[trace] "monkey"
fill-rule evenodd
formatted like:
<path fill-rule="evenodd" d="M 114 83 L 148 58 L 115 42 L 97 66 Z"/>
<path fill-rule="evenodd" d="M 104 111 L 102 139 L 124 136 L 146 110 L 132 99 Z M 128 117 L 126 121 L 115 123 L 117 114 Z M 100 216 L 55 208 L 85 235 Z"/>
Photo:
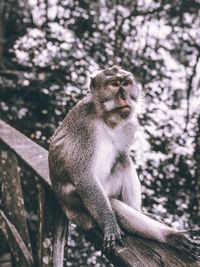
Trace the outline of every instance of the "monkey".
<path fill-rule="evenodd" d="M 188 255 L 195 260 L 200 260 L 200 242 L 191 238 L 186 233 L 170 227 L 143 213 L 141 206 L 141 184 L 138 177 L 135 166 L 130 156 L 130 147 L 133 142 L 135 133 L 138 126 L 138 116 L 139 104 L 141 96 L 141 90 L 137 85 L 135 78 L 131 73 L 115 65 L 113 67 L 105 69 L 93 74 L 90 81 L 90 93 L 72 108 L 59 126 L 51 139 L 49 151 L 49 164 L 51 181 L 58 200 L 67 218 L 81 228 L 88 231 L 98 226 L 103 235 L 103 248 L 108 252 L 116 248 L 117 245 L 123 246 L 122 237 L 123 232 L 134 234 L 164 243 Z M 56 267 L 61 266 L 55 263 Z"/>

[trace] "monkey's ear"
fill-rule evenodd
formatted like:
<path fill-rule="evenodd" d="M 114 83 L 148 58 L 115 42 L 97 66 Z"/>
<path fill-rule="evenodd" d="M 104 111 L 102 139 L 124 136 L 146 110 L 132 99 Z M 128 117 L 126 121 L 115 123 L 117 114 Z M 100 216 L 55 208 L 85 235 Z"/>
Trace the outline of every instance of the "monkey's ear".
<path fill-rule="evenodd" d="M 99 82 L 101 79 L 101 77 L 104 72 L 104 70 L 100 70 L 93 72 L 90 76 L 90 88 L 91 90 L 95 89 L 99 87 Z"/>

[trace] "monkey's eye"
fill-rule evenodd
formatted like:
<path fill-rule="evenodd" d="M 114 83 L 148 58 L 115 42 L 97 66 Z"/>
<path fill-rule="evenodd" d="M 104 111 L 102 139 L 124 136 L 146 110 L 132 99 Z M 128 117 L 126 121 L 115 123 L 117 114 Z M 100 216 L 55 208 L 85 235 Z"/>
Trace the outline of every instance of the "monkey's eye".
<path fill-rule="evenodd" d="M 114 87 L 118 87 L 119 86 L 119 82 L 117 81 L 111 81 L 110 84 L 111 85 Z"/>
<path fill-rule="evenodd" d="M 122 81 L 122 85 L 124 86 L 128 86 L 130 83 L 131 82 L 127 80 L 123 80 L 125 81 Z"/>

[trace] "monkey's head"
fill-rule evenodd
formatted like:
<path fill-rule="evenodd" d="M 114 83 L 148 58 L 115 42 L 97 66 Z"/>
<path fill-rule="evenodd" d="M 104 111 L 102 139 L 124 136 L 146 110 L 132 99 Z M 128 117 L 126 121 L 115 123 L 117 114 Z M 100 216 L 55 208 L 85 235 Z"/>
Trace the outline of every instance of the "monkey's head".
<path fill-rule="evenodd" d="M 91 78 L 90 87 L 92 96 L 99 115 L 105 119 L 107 123 L 114 128 L 121 121 L 129 117 L 133 112 L 137 112 L 136 105 L 140 95 L 140 91 L 138 87 L 132 74 L 124 70 L 118 66 L 112 66 L 114 67 L 104 70 L 100 71 L 94 74 Z"/>

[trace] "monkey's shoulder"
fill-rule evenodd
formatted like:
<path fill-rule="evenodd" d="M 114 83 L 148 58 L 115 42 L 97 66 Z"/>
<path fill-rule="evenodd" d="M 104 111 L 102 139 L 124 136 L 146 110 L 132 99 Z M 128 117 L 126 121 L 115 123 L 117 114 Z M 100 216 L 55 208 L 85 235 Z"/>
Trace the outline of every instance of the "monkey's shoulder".
<path fill-rule="evenodd" d="M 72 115 L 73 113 L 73 117 L 75 116 L 80 118 L 81 117 L 85 118 L 90 117 L 90 120 L 93 115 L 94 117 L 95 111 L 95 105 L 91 99 L 91 97 L 89 96 L 87 96 L 76 104 L 71 110 L 66 117 L 69 117 L 71 113 Z"/>
<path fill-rule="evenodd" d="M 56 169 L 50 169 L 53 177 L 63 177 L 63 173 L 66 173 L 66 171 L 71 175 L 76 171 L 85 169 L 89 158 L 92 156 L 94 149 L 94 136 L 93 138 L 94 131 L 93 116 L 92 114 L 93 106 L 91 102 L 81 101 L 70 111 L 55 132 L 51 139 L 49 150 L 49 162 L 56 162 Z"/>
<path fill-rule="evenodd" d="M 69 112 L 55 132 L 51 139 L 50 146 L 50 153 L 54 150 L 59 151 L 59 155 L 61 155 L 62 150 L 64 154 L 68 154 L 78 150 L 90 148 L 92 144 L 94 137 L 94 127 L 95 127 L 93 122 L 94 118 L 94 107 L 93 103 L 87 98 L 81 101 Z"/>
<path fill-rule="evenodd" d="M 62 124 L 65 126 L 69 127 L 70 126 L 74 126 L 83 125 L 84 123 L 84 122 L 88 124 L 88 122 L 92 120 L 94 116 L 95 112 L 95 106 L 93 102 L 91 101 L 90 97 L 85 97 L 85 98 L 78 102 L 68 113 L 64 119 Z"/>
<path fill-rule="evenodd" d="M 65 135 L 74 133 L 79 134 L 81 135 L 84 130 L 86 131 L 91 127 L 93 118 L 94 117 L 95 109 L 93 102 L 87 97 L 77 103 L 68 113 L 65 117 L 60 126 L 57 128 L 55 133 L 53 137 L 57 136 L 58 135 Z"/>

